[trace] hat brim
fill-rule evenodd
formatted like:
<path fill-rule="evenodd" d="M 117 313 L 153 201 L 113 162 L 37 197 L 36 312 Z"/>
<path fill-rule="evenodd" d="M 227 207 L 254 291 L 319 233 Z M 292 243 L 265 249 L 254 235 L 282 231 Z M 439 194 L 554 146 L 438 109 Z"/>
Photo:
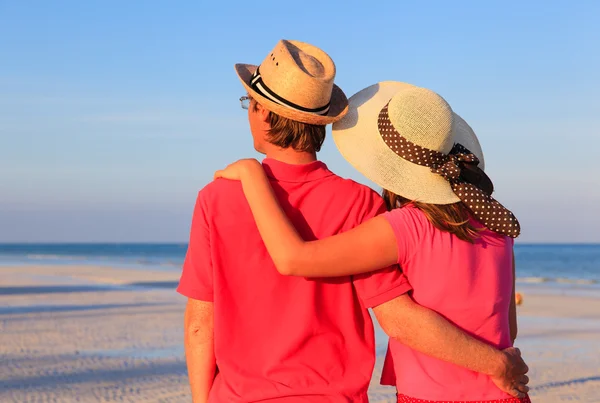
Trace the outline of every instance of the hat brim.
<path fill-rule="evenodd" d="M 294 110 L 276 103 L 254 91 L 250 86 L 250 82 L 251 78 L 258 66 L 245 64 L 236 64 L 235 69 L 238 76 L 243 85 L 250 96 L 267 109 L 277 114 L 286 118 L 304 123 L 316 125 L 327 125 L 338 121 L 344 117 L 348 110 L 348 99 L 342 90 L 335 83 L 333 86 L 329 110 L 327 115 L 319 115 L 312 113 L 303 112 Z"/>
<path fill-rule="evenodd" d="M 406 83 L 388 81 L 375 84 L 360 91 L 349 99 L 349 111 L 345 117 L 333 125 L 332 135 L 335 143 L 342 156 L 357 170 L 370 180 L 383 188 L 408 199 L 431 204 L 449 204 L 461 201 L 454 193 L 448 181 L 439 175 L 431 172 L 430 168 L 412 163 L 400 157 L 385 144 L 378 130 L 378 117 L 380 112 L 397 92 L 415 87 Z M 483 154 L 478 140 L 473 131 L 461 117 L 455 114 L 453 128 L 455 135 L 455 142 L 462 144 L 480 159 L 480 166 L 483 170 Z"/>

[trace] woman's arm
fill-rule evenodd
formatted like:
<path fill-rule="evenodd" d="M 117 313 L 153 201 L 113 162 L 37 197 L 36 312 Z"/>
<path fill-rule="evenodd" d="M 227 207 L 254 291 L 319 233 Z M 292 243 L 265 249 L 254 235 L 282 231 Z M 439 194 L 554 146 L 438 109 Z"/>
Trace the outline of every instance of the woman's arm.
<path fill-rule="evenodd" d="M 214 177 L 222 177 L 241 181 L 244 192 L 265 245 L 280 274 L 310 277 L 334 277 L 368 272 L 392 265 L 397 262 L 397 246 L 395 236 L 391 227 L 384 217 L 376 217 L 347 232 L 321 240 L 306 242 L 302 239 L 283 211 L 276 198 L 272 188 L 259 162 L 255 160 L 240 160 L 222 171 L 217 171 Z"/>
<path fill-rule="evenodd" d="M 514 249 L 513 248 L 512 267 L 513 281 L 512 288 L 512 292 L 509 310 L 509 321 L 510 335 L 513 345 L 516 338 L 517 338 L 518 328 L 517 323 L 516 300 L 516 269 L 514 253 Z"/>

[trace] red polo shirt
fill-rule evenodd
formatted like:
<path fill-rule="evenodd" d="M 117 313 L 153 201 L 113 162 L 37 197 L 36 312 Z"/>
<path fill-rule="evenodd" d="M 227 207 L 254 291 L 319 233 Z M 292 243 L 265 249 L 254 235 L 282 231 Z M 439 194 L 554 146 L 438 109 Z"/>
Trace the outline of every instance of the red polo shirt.
<path fill-rule="evenodd" d="M 409 290 L 410 286 L 400 271 L 393 267 L 366 275 L 325 279 L 311 279 L 282 276 L 277 272 L 260 236 L 239 182 L 220 179 L 209 184 L 199 192 L 192 222 L 191 235 L 178 292 L 190 298 L 214 302 L 215 354 L 219 371 L 210 394 L 211 402 L 354 402 L 368 402 L 367 391 L 375 361 L 373 324 L 367 309 L 398 297 Z M 370 188 L 342 178 L 329 171 L 324 163 L 318 161 L 304 165 L 291 165 L 267 158 L 263 163 L 276 194 L 286 213 L 305 240 L 315 240 L 346 231 L 385 210 L 382 199 Z"/>

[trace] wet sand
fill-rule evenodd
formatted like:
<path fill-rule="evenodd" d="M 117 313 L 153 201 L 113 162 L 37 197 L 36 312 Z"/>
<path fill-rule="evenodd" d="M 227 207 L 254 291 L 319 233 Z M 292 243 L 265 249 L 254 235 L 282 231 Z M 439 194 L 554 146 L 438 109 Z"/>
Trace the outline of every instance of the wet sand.
<path fill-rule="evenodd" d="M 173 291 L 179 278 L 179 272 L 148 269 L 122 269 L 103 267 L 65 266 L 34 266 L 0 267 L 0 402 L 190 402 L 182 341 L 182 330 L 184 299 Z M 594 291 L 579 295 L 576 291 L 552 290 L 537 286 L 520 288 L 524 295 L 524 303 L 519 308 L 520 332 L 518 342 L 531 368 L 532 401 L 548 403 L 567 401 L 600 402 L 600 295 Z M 372 402 L 394 402 L 394 389 L 376 385 L 382 361 L 379 356 L 370 393 Z"/>

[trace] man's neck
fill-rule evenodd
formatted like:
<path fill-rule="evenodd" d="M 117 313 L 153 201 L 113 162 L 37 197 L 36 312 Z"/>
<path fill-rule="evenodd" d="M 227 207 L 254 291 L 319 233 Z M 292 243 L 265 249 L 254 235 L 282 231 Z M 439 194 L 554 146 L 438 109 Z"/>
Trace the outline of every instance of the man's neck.
<path fill-rule="evenodd" d="M 275 148 L 266 152 L 266 157 L 282 162 L 293 165 L 297 165 L 306 164 L 313 162 L 317 160 L 316 153 L 312 152 L 302 152 L 296 151 L 291 148 Z"/>

